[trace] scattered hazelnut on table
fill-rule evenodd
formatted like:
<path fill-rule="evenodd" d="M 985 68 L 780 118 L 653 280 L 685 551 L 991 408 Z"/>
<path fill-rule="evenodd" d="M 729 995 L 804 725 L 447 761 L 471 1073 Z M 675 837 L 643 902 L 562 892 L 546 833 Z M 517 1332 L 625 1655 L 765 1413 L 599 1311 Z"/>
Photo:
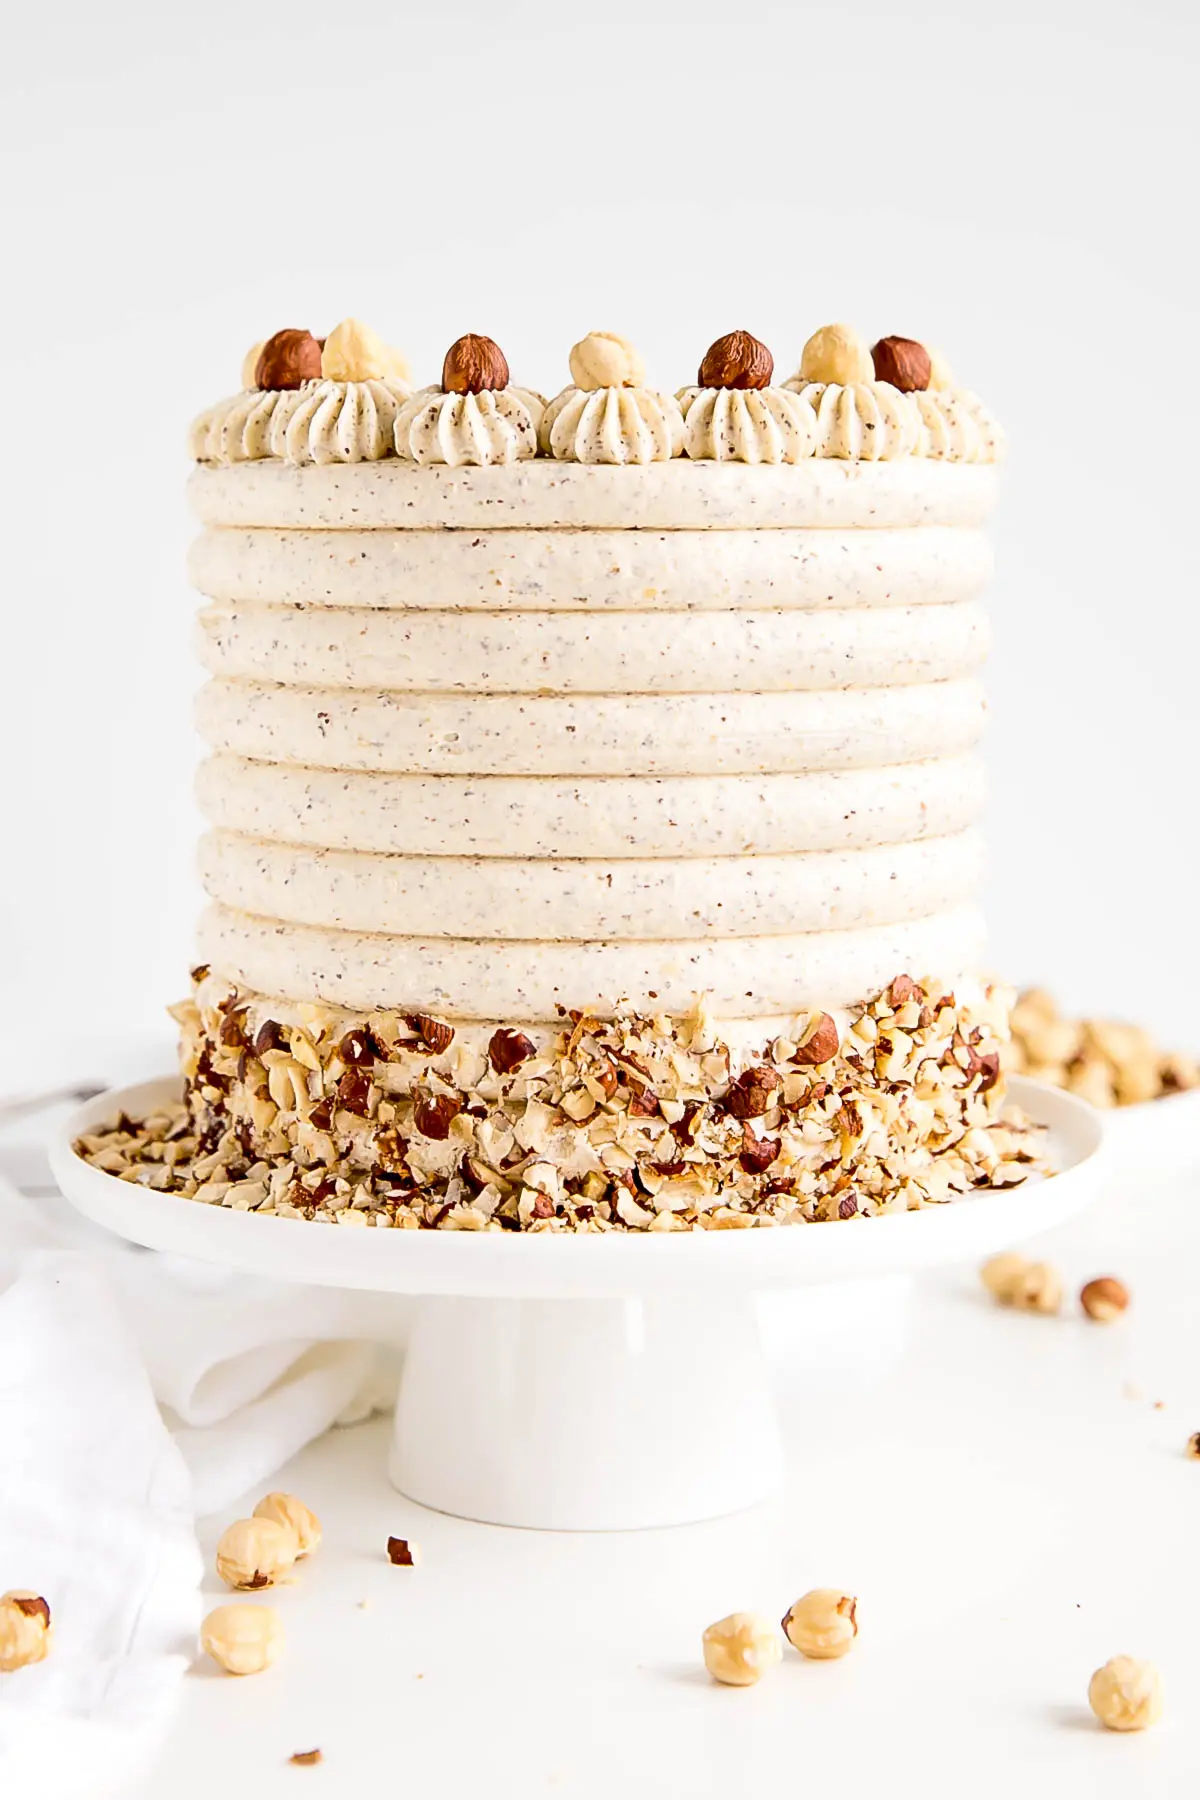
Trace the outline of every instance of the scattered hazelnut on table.
<path fill-rule="evenodd" d="M 736 1612 L 709 1626 L 704 1632 L 702 1642 L 705 1667 L 715 1680 L 725 1685 L 748 1686 L 757 1682 L 764 1670 L 780 1662 L 783 1648 L 772 1625 L 758 1614 Z"/>
<path fill-rule="evenodd" d="M 1080 1291 L 1080 1304 L 1085 1314 L 1094 1321 L 1106 1323 L 1112 1322 L 1121 1316 L 1129 1306 L 1130 1292 L 1118 1278 L 1110 1276 L 1103 1276 L 1088 1281 Z"/>
<path fill-rule="evenodd" d="M 322 1751 L 318 1748 L 306 1751 L 293 1753 L 288 1760 L 291 1765 L 300 1766 L 315 1766 L 323 1760 Z"/>
<path fill-rule="evenodd" d="M 306 1557 L 318 1549 L 322 1540 L 322 1525 L 316 1515 L 295 1496 L 277 1491 L 266 1495 L 254 1508 L 253 1518 L 270 1520 L 289 1528 L 295 1536 L 298 1547 L 298 1557 Z"/>
<path fill-rule="evenodd" d="M 1127 1656 L 1116 1656 L 1093 1674 L 1088 1689 L 1089 1704 L 1102 1725 L 1115 1731 L 1133 1731 L 1145 1729 L 1160 1718 L 1163 1707 L 1161 1676 L 1154 1664 Z"/>
<path fill-rule="evenodd" d="M 1192 1434 L 1189 1438 L 1185 1450 L 1185 1454 L 1189 1459 L 1200 1460 L 1200 1432 Z"/>
<path fill-rule="evenodd" d="M 254 1517 L 231 1524 L 219 1539 L 216 1552 L 216 1571 L 229 1587 L 239 1589 L 256 1589 L 272 1585 L 291 1570 L 300 1551 L 296 1534 L 291 1527 L 271 1518 Z"/>
<path fill-rule="evenodd" d="M 1053 1315 L 1061 1310 L 1063 1295 L 1062 1281 L 1056 1269 L 1050 1264 L 1042 1262 L 1028 1264 L 1014 1284 L 1010 1303 L 1019 1310 Z"/>
<path fill-rule="evenodd" d="M 1007 1305 L 1013 1304 L 1017 1287 L 1030 1265 L 1027 1258 L 1015 1252 L 1004 1252 L 990 1258 L 981 1266 L 980 1275 L 983 1284 L 999 1303 Z"/>
<path fill-rule="evenodd" d="M 389 1561 L 395 1566 L 416 1567 L 421 1560 L 421 1550 L 415 1542 L 390 1535 L 387 1542 L 387 1553 Z"/>
<path fill-rule="evenodd" d="M 44 1660 L 50 1651 L 53 1635 L 50 1608 L 43 1597 L 25 1590 L 11 1590 L 0 1597 L 0 1672 L 12 1672 Z"/>
<path fill-rule="evenodd" d="M 858 1632 L 856 1613 L 857 1599 L 836 1588 L 821 1588 L 808 1592 L 793 1604 L 783 1618 L 782 1629 L 793 1647 L 808 1658 L 819 1660 L 836 1659 L 846 1654 L 853 1644 Z"/>
<path fill-rule="evenodd" d="M 283 1627 L 275 1610 L 268 1606 L 253 1604 L 225 1604 L 213 1610 L 203 1621 L 200 1634 L 201 1649 L 228 1673 L 240 1676 L 255 1674 L 267 1670 L 277 1659 L 283 1646 Z"/>

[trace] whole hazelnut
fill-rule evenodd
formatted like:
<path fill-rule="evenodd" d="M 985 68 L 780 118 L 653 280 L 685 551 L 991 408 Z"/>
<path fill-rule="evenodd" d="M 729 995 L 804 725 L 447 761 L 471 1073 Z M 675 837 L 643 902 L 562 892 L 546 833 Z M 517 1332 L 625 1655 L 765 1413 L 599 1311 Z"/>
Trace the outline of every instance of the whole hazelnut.
<path fill-rule="evenodd" d="M 1049 1263 L 1029 1263 L 1014 1282 L 1010 1302 L 1019 1310 L 1055 1315 L 1061 1310 L 1063 1291 L 1061 1279 L 1057 1271 Z"/>
<path fill-rule="evenodd" d="M 1029 1266 L 1028 1258 L 1015 1252 L 1004 1252 L 990 1258 L 981 1267 L 980 1276 L 984 1285 L 997 1301 L 1003 1304 L 1014 1304 L 1017 1287 Z"/>
<path fill-rule="evenodd" d="M 257 1589 L 272 1585 L 291 1570 L 300 1551 L 295 1531 L 291 1527 L 271 1518 L 255 1517 L 233 1523 L 221 1536 L 216 1549 L 216 1571 L 229 1587 L 237 1589 Z"/>
<path fill-rule="evenodd" d="M 925 347 L 918 341 L 899 336 L 889 336 L 877 341 L 872 350 L 875 378 L 906 392 L 924 390 L 929 387 L 931 376 L 931 359 Z"/>
<path fill-rule="evenodd" d="M 802 1654 L 811 1659 L 821 1660 L 836 1659 L 846 1654 L 853 1644 L 858 1632 L 856 1613 L 857 1599 L 839 1589 L 821 1588 L 809 1592 L 791 1606 L 782 1621 L 782 1628 L 789 1642 Z"/>
<path fill-rule="evenodd" d="M 1127 1656 L 1118 1656 L 1111 1659 L 1093 1674 L 1088 1689 L 1089 1705 L 1097 1718 L 1108 1730 L 1135 1731 L 1147 1728 L 1160 1718 L 1163 1708 L 1162 1682 L 1158 1670 L 1152 1663 Z"/>
<path fill-rule="evenodd" d="M 587 390 L 625 386 L 638 387 L 643 385 L 645 376 L 644 365 L 639 354 L 629 342 L 616 334 L 607 332 L 591 332 L 572 347 L 569 358 L 570 374 L 577 388 Z"/>
<path fill-rule="evenodd" d="M 1185 1449 L 1185 1454 L 1189 1459 L 1200 1460 L 1200 1432 L 1196 1432 L 1188 1440 Z"/>
<path fill-rule="evenodd" d="M 0 1672 L 12 1672 L 43 1661 L 51 1648 L 53 1634 L 50 1608 L 43 1597 L 27 1590 L 11 1590 L 0 1596 Z"/>
<path fill-rule="evenodd" d="M 770 384 L 774 366 L 771 354 L 766 346 L 747 332 L 739 330 L 721 336 L 709 348 L 700 366 L 697 380 L 700 388 L 762 389 Z"/>
<path fill-rule="evenodd" d="M 273 1521 L 291 1530 L 296 1538 L 299 1558 L 307 1556 L 319 1548 L 322 1538 L 322 1525 L 316 1515 L 295 1496 L 277 1491 L 266 1495 L 254 1508 L 254 1517 Z"/>
<path fill-rule="evenodd" d="M 874 377 L 874 367 L 869 349 L 863 339 L 849 325 L 833 324 L 821 328 L 808 339 L 801 354 L 800 375 L 804 381 L 823 384 L 852 385 L 871 381 Z"/>
<path fill-rule="evenodd" d="M 390 379 L 407 380 L 409 371 L 406 359 L 390 345 L 386 344 L 374 330 L 358 319 L 349 318 L 340 322 L 326 338 L 321 353 L 321 373 L 326 379 L 346 383 Z"/>
<path fill-rule="evenodd" d="M 715 1680 L 727 1685 L 746 1686 L 755 1684 L 766 1669 L 781 1662 L 782 1648 L 777 1634 L 767 1619 L 751 1613 L 736 1612 L 709 1626 L 703 1633 L 702 1645 L 705 1667 Z"/>
<path fill-rule="evenodd" d="M 509 366 L 500 348 L 490 337 L 474 334 L 466 334 L 455 341 L 447 352 L 443 365 L 442 384 L 445 391 L 464 395 L 505 388 L 509 381 Z"/>
<path fill-rule="evenodd" d="M 295 390 L 312 380 L 320 380 L 322 372 L 322 351 L 317 339 L 308 331 L 289 328 L 275 333 L 263 343 L 257 362 L 253 386 L 265 391 Z"/>
<path fill-rule="evenodd" d="M 241 366 L 241 385 L 243 390 L 251 390 L 257 386 L 257 370 L 260 357 L 265 346 L 266 340 L 260 340 L 247 351 Z"/>
<path fill-rule="evenodd" d="M 929 348 L 930 366 L 929 388 L 935 390 L 949 389 L 953 384 L 953 375 L 949 364 L 943 355 L 934 348 Z"/>
<path fill-rule="evenodd" d="M 255 1604 L 225 1604 L 213 1610 L 203 1621 L 200 1633 L 201 1649 L 228 1673 L 241 1676 L 262 1672 L 276 1661 L 283 1647 L 284 1635 L 281 1621 L 273 1608 Z"/>
<path fill-rule="evenodd" d="M 1080 1294 L 1080 1304 L 1085 1314 L 1094 1321 L 1106 1323 L 1113 1322 L 1123 1314 L 1129 1305 L 1130 1297 L 1129 1291 L 1119 1279 L 1111 1276 L 1102 1276 L 1088 1281 L 1082 1288 Z"/>

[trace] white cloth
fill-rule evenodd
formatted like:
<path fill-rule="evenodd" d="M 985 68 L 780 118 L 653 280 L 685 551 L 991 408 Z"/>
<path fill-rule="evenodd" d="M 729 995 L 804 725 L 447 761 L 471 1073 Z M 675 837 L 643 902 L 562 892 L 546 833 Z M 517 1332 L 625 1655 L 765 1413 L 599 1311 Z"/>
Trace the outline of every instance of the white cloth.
<path fill-rule="evenodd" d="M 32 1800 L 94 1800 L 119 1791 L 166 1726 L 182 1673 L 195 1655 L 201 1570 L 194 1521 L 266 1481 L 295 1452 L 342 1417 L 361 1417 L 385 1400 L 388 1381 L 370 1338 L 396 1343 L 396 1301 L 269 1283 L 129 1247 L 79 1220 L 58 1198 L 28 1199 L 0 1180 L 0 1585 L 43 1593 L 54 1617 L 54 1646 L 46 1662 L 0 1678 L 0 1794 L 28 1794 Z"/>

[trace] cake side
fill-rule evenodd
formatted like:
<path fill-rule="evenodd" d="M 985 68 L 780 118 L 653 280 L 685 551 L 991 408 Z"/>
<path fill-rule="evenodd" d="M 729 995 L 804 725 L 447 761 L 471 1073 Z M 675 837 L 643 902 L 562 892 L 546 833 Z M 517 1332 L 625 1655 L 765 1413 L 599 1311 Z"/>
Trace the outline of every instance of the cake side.
<path fill-rule="evenodd" d="M 373 1223 L 605 1229 L 711 1223 L 721 1209 L 764 1224 L 923 1204 L 1024 1166 L 1022 1144 L 1000 1123 L 1003 998 L 981 982 L 980 687 L 988 624 L 980 608 L 998 433 L 973 395 L 878 377 L 851 335 L 810 339 L 796 381 L 772 388 L 769 352 L 741 333 L 712 346 L 696 390 L 655 391 L 624 341 L 596 333 L 571 352 L 572 385 L 551 402 L 508 384 L 507 363 L 486 338 L 454 345 L 440 387 L 406 399 L 376 361 L 298 378 L 244 394 L 197 422 L 191 500 L 205 527 L 190 564 L 205 596 L 197 647 L 211 677 L 196 714 L 211 753 L 198 787 L 212 830 L 202 847 L 201 975 L 181 1016 L 187 1111 L 133 1150 L 146 1178 L 228 1204 L 363 1216 Z"/>

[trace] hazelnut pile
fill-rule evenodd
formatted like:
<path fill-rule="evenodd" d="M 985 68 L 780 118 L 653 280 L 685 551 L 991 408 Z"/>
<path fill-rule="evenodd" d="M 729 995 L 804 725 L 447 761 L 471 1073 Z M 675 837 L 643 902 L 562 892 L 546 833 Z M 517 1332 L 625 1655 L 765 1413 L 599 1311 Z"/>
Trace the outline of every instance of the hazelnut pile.
<path fill-rule="evenodd" d="M 1095 1019 L 1073 1020 L 1062 1017 L 1052 997 L 1045 990 L 1035 989 L 1021 993 L 1010 1016 L 1011 1040 L 1007 1061 L 1011 1071 L 1063 1088 L 1104 1109 L 1135 1104 L 1200 1086 L 1200 1063 L 1188 1056 L 1163 1052 L 1144 1029 L 1124 1023 Z"/>
<path fill-rule="evenodd" d="M 1018 1310 L 1046 1314 L 1058 1314 L 1062 1308 L 1064 1289 L 1061 1276 L 1051 1263 L 1031 1261 L 1017 1252 L 1003 1252 L 987 1260 L 980 1270 L 981 1281 L 998 1303 Z M 1131 1295 L 1126 1285 L 1115 1276 L 1106 1275 L 1092 1278 L 1083 1284 L 1078 1300 L 1085 1316 L 1097 1323 L 1114 1323 L 1129 1307 Z"/>
<path fill-rule="evenodd" d="M 322 1540 L 322 1528 L 318 1517 L 294 1495 L 273 1491 L 258 1502 L 250 1519 L 237 1520 L 223 1532 L 216 1549 L 216 1571 L 227 1586 L 240 1591 L 253 1591 L 272 1586 L 288 1577 L 296 1562 L 316 1551 Z M 213 1610 L 201 1624 L 201 1648 L 229 1674 L 244 1675 L 262 1672 L 276 1662 L 283 1645 L 283 1627 L 275 1610 L 265 1605 L 223 1605 Z"/>
<path fill-rule="evenodd" d="M 761 1615 L 737 1611 L 709 1626 L 701 1636 L 704 1665 L 715 1680 L 725 1685 L 748 1686 L 755 1684 L 766 1670 L 782 1661 L 782 1646 L 776 1628 Z M 857 1634 L 857 1599 L 837 1588 L 819 1588 L 805 1594 L 790 1606 L 782 1621 L 782 1629 L 790 1644 L 805 1657 L 815 1660 L 840 1659 L 851 1647 Z"/>

